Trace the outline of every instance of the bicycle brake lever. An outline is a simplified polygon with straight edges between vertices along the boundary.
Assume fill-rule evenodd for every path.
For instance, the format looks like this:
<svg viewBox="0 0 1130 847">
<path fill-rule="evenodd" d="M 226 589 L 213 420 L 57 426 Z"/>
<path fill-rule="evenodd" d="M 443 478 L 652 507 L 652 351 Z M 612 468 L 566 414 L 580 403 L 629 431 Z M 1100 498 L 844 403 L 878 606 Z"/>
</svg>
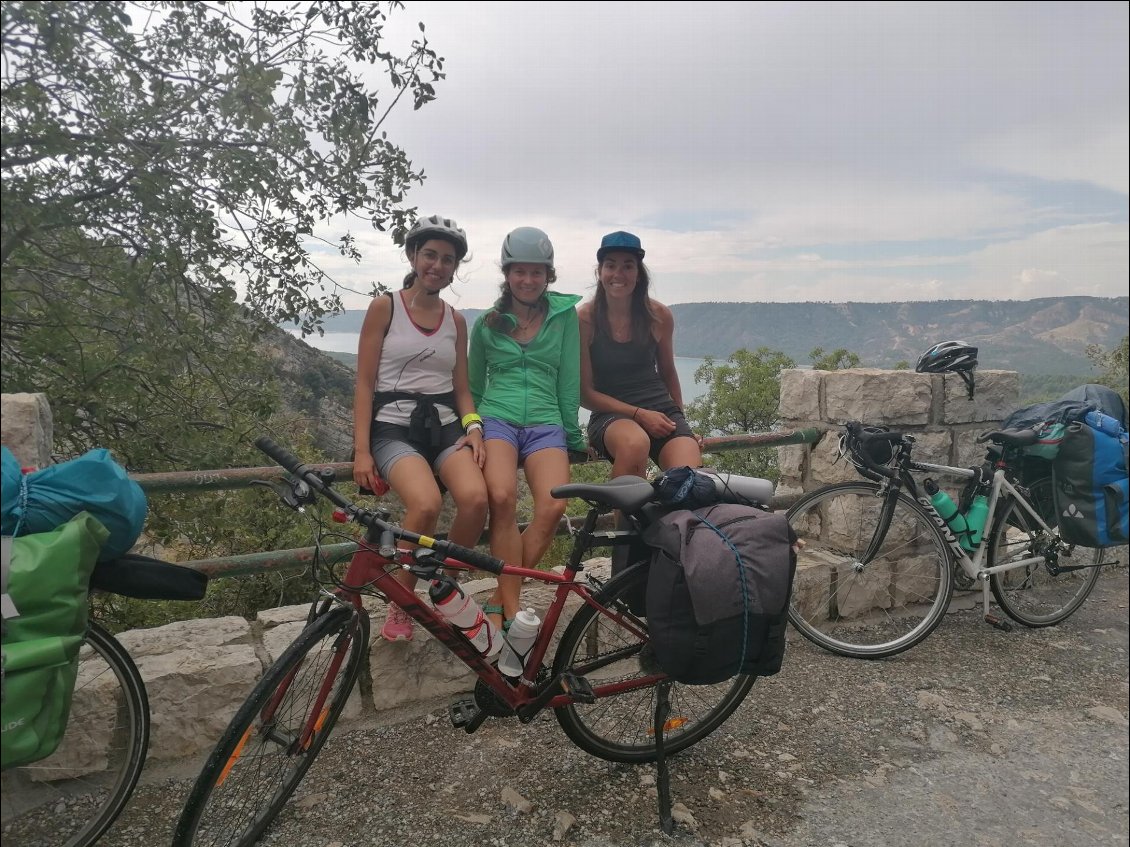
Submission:
<svg viewBox="0 0 1130 847">
<path fill-rule="evenodd" d="M 279 498 L 285 505 L 297 511 L 303 511 L 302 501 L 299 500 L 293 488 L 278 482 L 263 480 L 253 480 L 250 485 L 258 485 L 270 488 Z M 306 494 L 312 498 L 308 487 L 305 483 L 301 483 L 306 489 Z"/>
</svg>

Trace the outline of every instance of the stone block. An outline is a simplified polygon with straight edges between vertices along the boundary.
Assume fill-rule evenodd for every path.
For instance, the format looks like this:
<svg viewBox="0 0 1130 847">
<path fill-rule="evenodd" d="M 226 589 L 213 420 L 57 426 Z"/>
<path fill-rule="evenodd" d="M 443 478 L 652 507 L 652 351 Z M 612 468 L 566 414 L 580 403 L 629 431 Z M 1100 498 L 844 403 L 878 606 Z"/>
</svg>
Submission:
<svg viewBox="0 0 1130 847">
<path fill-rule="evenodd" d="M 944 374 L 940 377 L 943 384 L 943 400 L 940 423 L 948 425 L 975 422 L 1001 421 L 1019 406 L 1020 381 L 1018 373 L 1013 371 L 986 370 L 975 372 L 975 396 L 971 401 L 965 384 L 957 374 Z"/>
<path fill-rule="evenodd" d="M 849 459 L 839 455 L 839 446 L 841 431 L 834 430 L 825 433 L 819 442 L 811 448 L 808 457 L 808 472 L 805 484 L 806 490 L 813 490 L 822 486 L 840 482 L 862 480 L 855 467 Z"/>
<path fill-rule="evenodd" d="M 953 433 L 947 429 L 939 431 L 918 431 L 912 433 L 915 443 L 912 455 L 916 461 L 943 465 L 953 465 Z"/>
<path fill-rule="evenodd" d="M 821 413 L 820 400 L 821 383 L 826 372 L 807 369 L 787 369 L 780 372 L 779 416 L 783 421 L 798 422 L 811 422 L 823 420 Z"/>
<path fill-rule="evenodd" d="M 827 372 L 824 376 L 824 419 L 835 422 L 860 421 L 872 425 L 923 425 L 929 422 L 932 394 L 931 375 L 904 371 L 892 371 L 864 368 Z"/>
<path fill-rule="evenodd" d="M 201 646 L 194 643 L 190 647 L 165 654 L 143 656 L 136 662 L 146 685 L 152 718 L 152 729 L 149 758 L 156 761 L 170 761 L 197 756 L 213 747 L 262 674 L 264 668 L 252 645 Z"/>
<path fill-rule="evenodd" d="M 0 442 L 10 450 L 22 466 L 40 468 L 52 464 L 53 438 L 53 418 L 47 396 L 41 393 L 14 393 L 0 395 Z"/>
<path fill-rule="evenodd" d="M 809 445 L 789 445 L 776 448 L 779 474 L 778 493 L 780 493 L 780 485 L 793 486 L 800 485 L 804 478 L 807 460 L 810 449 Z"/>
<path fill-rule="evenodd" d="M 136 629 L 121 633 L 116 637 L 135 660 L 148 656 L 170 653 L 185 649 L 188 644 L 194 649 L 208 647 L 250 643 L 252 639 L 251 625 L 240 616 L 228 616 L 220 618 L 187 620 L 148 629 Z"/>
</svg>

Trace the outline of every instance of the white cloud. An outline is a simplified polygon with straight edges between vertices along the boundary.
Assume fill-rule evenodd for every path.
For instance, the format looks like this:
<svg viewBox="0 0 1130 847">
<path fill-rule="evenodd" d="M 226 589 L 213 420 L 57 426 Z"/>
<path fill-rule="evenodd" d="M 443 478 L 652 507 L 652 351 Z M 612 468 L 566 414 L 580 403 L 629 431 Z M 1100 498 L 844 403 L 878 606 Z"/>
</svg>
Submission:
<svg viewBox="0 0 1130 847">
<path fill-rule="evenodd" d="M 418 111 L 395 111 L 386 128 L 429 179 L 407 196 L 424 213 L 455 217 L 469 232 L 473 252 L 451 293 L 457 305 L 484 308 L 498 293 L 498 248 L 507 231 L 526 224 L 544 228 L 555 244 L 561 290 L 588 293 L 600 235 L 618 228 L 632 229 L 643 239 L 660 298 L 670 302 L 734 299 L 801 300 L 976 298 L 1125 293 L 1130 101 L 1127 3 L 943 4 L 645 3 L 419 3 L 392 16 L 390 39 L 415 37 L 415 20 L 424 20 L 432 46 L 445 58 L 448 77 L 437 86 L 438 99 Z M 407 266 L 386 235 L 353 229 L 366 257 L 360 269 L 327 257 L 335 273 L 360 289 L 372 278 L 397 286 Z"/>
</svg>

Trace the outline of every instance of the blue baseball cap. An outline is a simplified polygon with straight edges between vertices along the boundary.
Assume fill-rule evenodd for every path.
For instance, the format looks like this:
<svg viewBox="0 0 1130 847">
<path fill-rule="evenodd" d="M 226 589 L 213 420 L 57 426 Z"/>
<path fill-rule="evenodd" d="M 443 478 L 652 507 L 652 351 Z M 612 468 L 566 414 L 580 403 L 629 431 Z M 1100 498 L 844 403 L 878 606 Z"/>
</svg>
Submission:
<svg viewBox="0 0 1130 847">
<path fill-rule="evenodd" d="M 617 231 L 605 235 L 597 252 L 597 259 L 600 263 L 607 253 L 617 251 L 633 253 L 640 259 L 644 258 L 645 252 L 638 237 L 631 233 L 624 231 Z"/>
</svg>

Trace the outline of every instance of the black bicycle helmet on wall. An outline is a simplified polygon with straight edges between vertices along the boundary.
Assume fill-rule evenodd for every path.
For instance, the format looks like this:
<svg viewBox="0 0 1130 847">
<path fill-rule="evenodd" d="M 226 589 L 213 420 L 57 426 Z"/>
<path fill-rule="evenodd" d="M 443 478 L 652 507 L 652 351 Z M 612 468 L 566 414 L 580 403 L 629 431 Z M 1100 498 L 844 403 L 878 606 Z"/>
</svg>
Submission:
<svg viewBox="0 0 1130 847">
<path fill-rule="evenodd" d="M 957 373 L 967 385 L 970 399 L 974 397 L 974 371 L 978 364 L 978 348 L 963 341 L 945 341 L 931 347 L 920 356 L 915 367 L 917 373 Z"/>
</svg>

